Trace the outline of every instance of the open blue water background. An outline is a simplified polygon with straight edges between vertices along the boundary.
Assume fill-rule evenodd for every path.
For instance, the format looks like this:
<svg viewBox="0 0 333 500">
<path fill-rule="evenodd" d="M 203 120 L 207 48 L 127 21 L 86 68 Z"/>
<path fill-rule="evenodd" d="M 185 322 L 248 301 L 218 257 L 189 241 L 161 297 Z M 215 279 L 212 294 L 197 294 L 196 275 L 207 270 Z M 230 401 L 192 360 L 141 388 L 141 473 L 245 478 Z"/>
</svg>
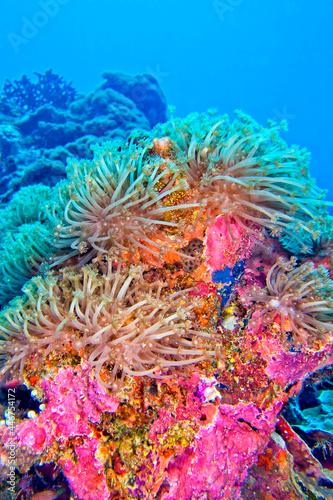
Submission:
<svg viewBox="0 0 333 500">
<path fill-rule="evenodd" d="M 312 153 L 311 172 L 321 187 L 330 189 L 329 198 L 333 200 L 333 179 L 331 174 L 333 151 L 333 53 L 332 36 L 333 4 L 331 0 L 312 1 L 308 0 L 167 0 L 56 0 L 57 8 L 45 19 L 38 17 L 41 7 L 39 0 L 2 0 L 0 22 L 0 86 L 7 79 L 17 79 L 24 73 L 31 77 L 33 71 L 44 72 L 48 67 L 68 80 L 81 92 L 91 92 L 101 81 L 103 71 L 121 71 L 129 73 L 151 72 L 158 80 L 166 95 L 168 103 L 176 106 L 176 115 L 183 116 L 190 112 L 215 107 L 222 113 L 230 113 L 238 107 L 265 125 L 267 118 L 279 119 L 286 118 L 289 122 L 289 132 L 285 137 L 289 144 L 297 143 L 308 148 Z M 14 44 L 12 34 L 22 36 L 25 22 L 39 19 L 41 26 L 23 42 Z"/>
</svg>

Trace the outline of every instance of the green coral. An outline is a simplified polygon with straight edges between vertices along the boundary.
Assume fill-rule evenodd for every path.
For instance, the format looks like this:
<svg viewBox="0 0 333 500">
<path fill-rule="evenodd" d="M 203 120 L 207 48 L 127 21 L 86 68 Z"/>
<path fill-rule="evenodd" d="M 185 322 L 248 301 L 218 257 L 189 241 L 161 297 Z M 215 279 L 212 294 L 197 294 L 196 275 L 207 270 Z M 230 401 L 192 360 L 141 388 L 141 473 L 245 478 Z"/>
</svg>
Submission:
<svg viewBox="0 0 333 500">
<path fill-rule="evenodd" d="M 48 260 L 51 256 L 54 249 L 50 243 L 52 236 L 52 231 L 40 222 L 32 222 L 34 223 L 20 225 L 14 234 L 7 233 L 2 242 L 0 253 L 0 275 L 2 278 L 0 284 L 0 304 L 5 304 L 6 302 L 20 293 L 22 287 L 29 278 L 41 272 L 40 265 Z"/>
<path fill-rule="evenodd" d="M 41 272 L 41 265 L 47 264 L 50 258 L 57 250 L 52 243 L 53 239 L 53 222 L 56 216 L 60 217 L 58 211 L 61 205 L 58 193 L 61 182 L 56 190 L 41 184 L 21 188 L 13 197 L 10 203 L 0 211 L 0 305 L 4 304 L 21 292 L 21 288 L 29 278 Z"/>
<path fill-rule="evenodd" d="M 46 201 L 52 197 L 52 190 L 50 187 L 40 184 L 21 188 L 18 192 L 14 194 L 12 199 L 5 208 L 0 209 L 0 242 L 8 232 L 15 230 L 21 225 L 33 222 L 40 221 L 42 216 L 42 212 L 41 208 Z"/>
</svg>

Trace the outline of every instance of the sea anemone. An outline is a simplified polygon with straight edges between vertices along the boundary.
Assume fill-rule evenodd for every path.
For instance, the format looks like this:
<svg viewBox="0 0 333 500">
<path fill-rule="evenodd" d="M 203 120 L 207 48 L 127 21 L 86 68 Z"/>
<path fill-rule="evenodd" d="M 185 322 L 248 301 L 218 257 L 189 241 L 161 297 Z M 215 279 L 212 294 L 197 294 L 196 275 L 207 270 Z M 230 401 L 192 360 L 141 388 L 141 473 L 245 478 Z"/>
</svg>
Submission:
<svg viewBox="0 0 333 500">
<path fill-rule="evenodd" d="M 93 266 L 84 266 L 79 273 L 69 268 L 62 269 L 63 278 L 49 274 L 46 278 L 34 277 L 23 289 L 25 297 L 16 299 L 0 314 L 1 357 L 8 356 L 3 372 L 10 369 L 23 377 L 24 367 L 28 359 L 34 366 L 50 355 L 59 356 L 65 352 L 77 353 L 95 367 L 96 378 L 104 386 L 115 389 L 121 384 L 126 376 L 148 376 L 154 378 L 162 378 L 190 366 L 220 355 L 213 335 L 198 327 L 195 311 L 200 305 L 200 300 L 192 294 L 190 288 L 174 291 L 163 281 L 149 283 L 144 280 L 142 268 L 133 266 L 128 267 L 112 253 L 107 256 L 106 273 L 102 274 Z"/>
<path fill-rule="evenodd" d="M 272 123 L 269 128 L 261 127 L 251 118 L 239 111 L 236 119 L 231 125 L 226 117 L 215 117 L 213 113 L 190 115 L 186 120 L 175 120 L 168 124 L 157 126 L 149 135 L 134 131 L 129 142 L 118 141 L 108 142 L 93 147 L 94 160 L 69 161 L 67 188 L 68 194 L 60 195 L 63 211 L 62 220 L 52 217 L 54 228 L 54 246 L 64 253 L 62 257 L 56 258 L 54 266 L 73 256 L 80 256 L 80 265 L 88 263 L 100 252 L 107 253 L 112 247 L 131 252 L 142 249 L 160 259 L 167 250 L 184 258 L 180 250 L 186 242 L 182 239 L 186 228 L 193 230 L 204 215 L 206 227 L 214 216 L 224 215 L 230 235 L 234 237 L 231 225 L 236 224 L 252 234 L 264 228 L 274 236 L 278 236 L 285 246 L 297 251 L 311 252 L 313 240 L 318 240 L 326 218 L 324 197 L 325 192 L 316 187 L 308 172 L 309 154 L 297 147 L 288 148 L 278 133 L 280 127 Z"/>
<path fill-rule="evenodd" d="M 57 204 L 58 198 L 50 187 L 41 185 L 35 185 L 21 188 L 13 197 L 9 204 L 0 210 L 0 305 L 3 305 L 20 293 L 22 287 L 28 279 L 40 273 L 49 262 L 49 260 L 58 250 L 52 245 L 53 233 L 49 219 L 59 217 L 57 210 L 61 208 Z M 62 188 L 65 194 L 66 188 L 63 181 L 58 184 L 58 189 Z"/>
<path fill-rule="evenodd" d="M 282 336 L 285 342 L 287 332 L 291 332 L 296 343 L 313 345 L 316 341 L 322 339 L 329 332 L 333 332 L 333 303 L 332 299 L 333 283 L 328 276 L 327 270 L 321 265 L 315 268 L 313 263 L 307 262 L 298 267 L 295 266 L 296 258 L 292 257 L 290 261 L 279 258 L 269 271 L 266 278 L 267 291 L 254 287 L 249 293 L 247 298 L 255 302 L 256 313 L 255 322 L 262 316 L 266 325 L 272 325 L 276 318 L 279 318 Z"/>
<path fill-rule="evenodd" d="M 229 228 L 229 232 L 233 237 L 231 221 L 244 228 L 249 233 L 257 232 L 256 229 L 264 227 L 274 236 L 279 236 L 286 247 L 306 253 L 311 251 L 313 242 L 319 238 L 322 226 L 325 222 L 325 192 L 319 189 L 309 175 L 308 166 L 310 156 L 306 151 L 295 146 L 288 148 L 277 132 L 281 128 L 285 129 L 285 121 L 279 126 L 272 122 L 269 128 L 261 127 L 251 118 L 240 111 L 236 111 L 237 119 L 230 125 L 227 116 L 217 118 L 213 114 L 191 115 L 185 120 L 175 120 L 172 124 L 160 125 L 155 129 L 156 133 L 165 133 L 169 135 L 170 148 L 185 174 L 189 185 L 195 197 L 201 197 L 201 209 L 199 216 L 205 212 L 209 223 L 209 217 L 224 214 Z"/>
<path fill-rule="evenodd" d="M 63 221 L 57 221 L 54 230 L 54 245 L 60 250 L 73 249 L 62 258 L 56 260 L 57 264 L 75 255 L 86 254 L 81 260 L 81 265 L 88 262 L 99 252 L 107 253 L 113 247 L 126 251 L 141 248 L 160 258 L 167 249 L 177 254 L 173 246 L 183 241 L 175 236 L 170 239 L 164 230 L 172 229 L 180 234 L 181 223 L 165 220 L 165 213 L 197 207 L 199 203 L 187 204 L 172 204 L 168 206 L 166 202 L 175 192 L 181 198 L 188 188 L 186 180 L 181 176 L 175 163 L 152 153 L 153 144 L 141 139 L 140 144 L 132 138 L 130 145 L 115 141 L 94 146 L 94 161 L 83 160 L 79 162 L 71 161 L 68 166 L 68 173 L 70 197 L 64 203 Z"/>
<path fill-rule="evenodd" d="M 52 235 L 47 226 L 38 222 L 27 224 L 23 224 L 17 230 L 15 236 L 8 232 L 1 242 L 0 249 L 0 274 L 1 278 L 0 285 L 0 304 L 1 306 L 20 293 L 22 287 L 30 277 L 37 275 L 40 271 L 40 266 L 47 261 L 55 250 L 50 243 Z"/>
</svg>

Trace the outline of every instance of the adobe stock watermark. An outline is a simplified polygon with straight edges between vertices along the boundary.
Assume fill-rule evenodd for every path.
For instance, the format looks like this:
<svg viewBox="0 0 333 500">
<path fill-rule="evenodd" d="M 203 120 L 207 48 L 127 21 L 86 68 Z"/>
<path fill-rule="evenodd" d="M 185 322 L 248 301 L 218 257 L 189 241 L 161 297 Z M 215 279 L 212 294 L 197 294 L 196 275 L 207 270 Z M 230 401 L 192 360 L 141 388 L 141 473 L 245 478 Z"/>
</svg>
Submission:
<svg viewBox="0 0 333 500">
<path fill-rule="evenodd" d="M 236 8 L 237 7 L 242 4 L 244 0 L 224 0 L 226 1 L 218 0 L 214 0 L 213 2 L 213 6 L 218 16 L 221 21 L 224 21 L 226 13 L 227 14 L 233 12 Z"/>
<path fill-rule="evenodd" d="M 163 71 L 161 69 L 160 64 L 156 64 L 154 69 L 150 66 L 146 66 L 145 71 L 146 69 L 146 72 L 152 75 L 157 81 L 160 86 L 163 83 L 164 79 L 168 77 L 170 74 L 169 72 Z"/>
<path fill-rule="evenodd" d="M 15 492 L 15 471 L 17 464 L 17 450 L 16 427 L 15 421 L 16 403 L 16 399 L 15 388 L 8 388 L 8 409 L 6 412 L 6 424 L 9 429 L 9 438 L 6 444 L 6 448 L 8 455 L 8 461 L 6 465 L 9 469 L 7 482 L 9 491 L 14 494 Z"/>
<path fill-rule="evenodd" d="M 275 108 L 271 111 L 273 112 L 275 118 L 281 121 L 285 120 L 288 122 L 296 118 L 297 115 L 289 113 L 285 104 L 282 109 L 282 110 Z"/>
<path fill-rule="evenodd" d="M 61 6 L 68 4 L 72 0 L 40 0 L 38 3 L 40 9 L 35 12 L 31 18 L 25 17 L 21 17 L 22 25 L 20 33 L 10 32 L 8 33 L 7 37 L 15 53 L 17 54 L 21 46 L 26 44 L 38 34 L 40 30 L 46 26 L 51 18 L 54 18 L 59 13 Z"/>
</svg>

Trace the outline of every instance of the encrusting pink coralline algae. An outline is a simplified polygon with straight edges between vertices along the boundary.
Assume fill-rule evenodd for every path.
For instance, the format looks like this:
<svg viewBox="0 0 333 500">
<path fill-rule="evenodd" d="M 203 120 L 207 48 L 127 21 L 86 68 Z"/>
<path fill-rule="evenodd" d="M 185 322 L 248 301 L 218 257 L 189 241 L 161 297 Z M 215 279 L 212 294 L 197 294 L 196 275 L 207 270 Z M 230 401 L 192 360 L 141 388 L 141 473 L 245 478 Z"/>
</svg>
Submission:
<svg viewBox="0 0 333 500">
<path fill-rule="evenodd" d="M 68 179 L 54 188 L 53 199 L 40 207 L 46 230 L 53 233 L 53 245 L 59 250 L 40 273 L 24 285 L 22 294 L 0 313 L 2 374 L 9 373 L 34 390 L 41 404 L 40 412 L 16 421 L 15 432 L 20 474 L 25 477 L 33 464 L 53 463 L 64 473 L 75 500 L 242 500 L 303 499 L 303 490 L 330 499 L 330 480 L 322 466 L 280 414 L 289 398 L 299 393 L 307 376 L 333 363 L 333 315 L 330 240 L 322 236 L 329 226 L 323 193 L 317 188 L 308 174 L 308 153 L 295 147 L 289 148 L 279 136 L 279 127 L 273 123 L 265 129 L 239 111 L 234 122 L 210 112 L 156 126 L 151 134 L 136 132 L 128 142 L 110 142 L 94 147 L 94 159 L 68 164 Z M 2 471 L 9 472 L 11 428 L 6 421 L 0 428 Z M 17 476 L 16 487 L 24 484 Z"/>
</svg>

